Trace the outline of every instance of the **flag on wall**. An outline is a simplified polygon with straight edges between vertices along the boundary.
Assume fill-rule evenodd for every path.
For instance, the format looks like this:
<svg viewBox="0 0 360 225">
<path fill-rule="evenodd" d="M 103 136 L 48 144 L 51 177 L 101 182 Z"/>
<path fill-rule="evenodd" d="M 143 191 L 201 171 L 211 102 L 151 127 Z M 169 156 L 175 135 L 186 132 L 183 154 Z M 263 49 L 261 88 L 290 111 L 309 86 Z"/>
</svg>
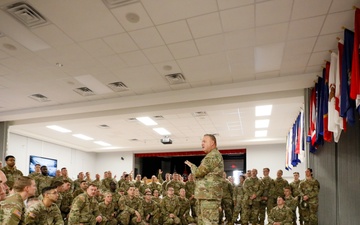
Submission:
<svg viewBox="0 0 360 225">
<path fill-rule="evenodd" d="M 352 59 L 351 79 L 350 88 L 350 98 L 354 100 L 356 100 L 356 108 L 358 108 L 360 104 L 360 82 L 359 53 L 360 33 L 360 9 L 357 8 L 355 12 L 354 34 L 354 45 Z"/>
</svg>

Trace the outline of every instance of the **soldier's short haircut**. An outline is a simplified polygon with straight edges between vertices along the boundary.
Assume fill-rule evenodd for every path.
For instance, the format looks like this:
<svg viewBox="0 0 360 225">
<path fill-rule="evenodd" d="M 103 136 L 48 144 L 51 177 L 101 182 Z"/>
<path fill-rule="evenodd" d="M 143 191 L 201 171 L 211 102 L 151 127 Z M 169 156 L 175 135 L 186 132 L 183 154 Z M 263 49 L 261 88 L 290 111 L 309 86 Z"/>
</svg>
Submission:
<svg viewBox="0 0 360 225">
<path fill-rule="evenodd" d="M 112 195 L 112 193 L 110 191 L 107 191 L 103 192 L 103 194 L 104 196 L 109 195 L 113 196 Z"/>
<path fill-rule="evenodd" d="M 126 189 L 128 190 L 132 187 L 136 188 L 135 187 L 135 185 L 133 184 L 129 184 L 128 188 Z"/>
<path fill-rule="evenodd" d="M 54 181 L 52 184 L 52 186 L 58 187 L 64 184 L 64 182 L 57 180 L 58 181 Z"/>
<path fill-rule="evenodd" d="M 66 169 L 68 168 L 64 167 L 60 169 L 62 170 L 61 171 Z"/>
<path fill-rule="evenodd" d="M 295 172 L 292 174 L 296 175 L 295 174 L 299 175 L 299 172 Z"/>
<path fill-rule="evenodd" d="M 217 145 L 217 143 L 215 135 L 211 134 L 206 134 L 205 133 L 204 138 L 205 136 L 210 137 L 211 140 L 214 141 L 214 144 Z"/>
<path fill-rule="evenodd" d="M 129 177 L 129 174 L 125 174 L 124 177 L 125 178 Z"/>
<path fill-rule="evenodd" d="M 42 166 L 38 163 L 36 163 L 35 166 Z"/>
<path fill-rule="evenodd" d="M 15 159 L 16 158 L 12 155 L 8 155 L 5 157 L 5 161 L 8 161 L 8 159 L 13 158 Z"/>
<path fill-rule="evenodd" d="M 31 185 L 33 180 L 33 179 L 29 178 L 31 177 L 26 176 L 22 176 L 18 178 L 14 183 L 13 188 L 16 192 L 20 192 L 24 191 L 24 188 Z"/>
<path fill-rule="evenodd" d="M 283 190 L 287 189 L 291 191 L 291 187 L 289 186 L 285 186 L 283 189 L 285 189 Z"/>
<path fill-rule="evenodd" d="M 44 165 L 40 167 L 42 168 L 40 169 L 44 168 L 46 168 L 48 167 Z"/>
<path fill-rule="evenodd" d="M 41 192 L 44 197 L 44 193 L 45 194 L 50 191 L 53 190 L 57 189 L 57 187 L 55 186 L 47 186 L 49 187 L 44 187 Z"/>
<path fill-rule="evenodd" d="M 67 179 L 65 179 L 61 182 L 66 183 L 72 183 Z"/>
<path fill-rule="evenodd" d="M 270 169 L 266 167 L 267 168 L 263 168 L 263 170 L 271 171 L 270 170 Z"/>
</svg>

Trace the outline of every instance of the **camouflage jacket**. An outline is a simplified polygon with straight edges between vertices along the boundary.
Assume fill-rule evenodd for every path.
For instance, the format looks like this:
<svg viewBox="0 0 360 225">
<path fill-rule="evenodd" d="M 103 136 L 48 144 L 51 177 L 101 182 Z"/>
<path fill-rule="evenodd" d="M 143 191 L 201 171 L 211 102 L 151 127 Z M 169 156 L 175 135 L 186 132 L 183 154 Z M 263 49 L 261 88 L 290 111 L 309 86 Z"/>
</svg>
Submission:
<svg viewBox="0 0 360 225">
<path fill-rule="evenodd" d="M 271 196 L 275 199 L 279 196 L 285 197 L 284 196 L 284 188 L 288 186 L 289 186 L 288 181 L 282 178 L 277 178 L 275 179 L 274 180 L 274 187 L 272 191 L 272 195 Z"/>
<path fill-rule="evenodd" d="M 148 188 L 151 190 L 152 194 L 155 189 L 159 191 L 159 193 L 162 189 L 162 188 L 161 184 L 156 182 L 157 183 L 154 182 L 152 182 L 148 184 Z"/>
<path fill-rule="evenodd" d="M 194 195 L 195 187 L 195 182 L 193 181 L 187 181 L 185 184 L 186 198 L 189 198 L 187 199 L 191 198 L 192 195 Z"/>
<path fill-rule="evenodd" d="M 263 184 L 263 192 L 262 196 L 265 197 L 269 197 L 267 198 L 271 197 L 271 190 L 275 189 L 274 188 L 274 180 L 268 176 L 267 177 L 263 177 L 261 180 Z"/>
<path fill-rule="evenodd" d="M 166 189 L 165 190 L 167 191 L 169 187 L 175 188 L 174 189 L 174 194 L 178 196 L 179 196 L 179 193 L 180 189 L 185 187 L 185 186 L 182 182 L 173 180 L 169 181 L 166 185 Z M 166 191 L 165 193 L 162 194 L 165 195 L 166 195 Z"/>
<path fill-rule="evenodd" d="M 284 205 L 281 209 L 279 206 L 277 206 L 272 209 L 271 209 L 268 219 L 269 224 L 273 224 L 275 222 L 281 222 L 282 225 L 292 225 L 292 213 L 291 209 Z"/>
<path fill-rule="evenodd" d="M 37 187 L 37 196 L 41 195 L 42 191 L 43 188 L 51 186 L 53 178 L 49 176 L 45 176 L 41 174 L 41 175 L 37 177 L 36 181 Z"/>
<path fill-rule="evenodd" d="M 4 200 L 0 202 L 0 224 L 3 225 L 12 225 L 25 224 L 24 211 L 25 207 L 24 202 L 22 198 L 19 193 L 18 195 L 17 193 L 8 197 Z"/>
<path fill-rule="evenodd" d="M 6 166 L 1 169 L 4 173 L 6 175 L 7 181 L 7 187 L 8 185 L 10 189 L 12 189 L 15 181 L 16 181 L 17 178 L 23 176 L 23 173 L 19 170 L 15 168 L 11 168 L 7 166 Z"/>
<path fill-rule="evenodd" d="M 70 189 L 69 191 L 62 193 L 62 200 L 60 205 L 60 209 L 62 213 L 67 214 L 70 212 L 71 205 L 73 200 L 72 193 L 71 195 Z"/>
<path fill-rule="evenodd" d="M 222 185 L 223 177 L 222 177 L 224 170 L 224 165 L 223 158 L 221 154 L 217 148 L 210 151 L 202 160 L 198 168 L 194 165 L 191 166 L 191 173 L 195 176 L 196 180 L 195 191 L 195 199 L 212 199 L 221 200 L 223 195 Z"/>
<path fill-rule="evenodd" d="M 145 200 L 144 199 L 142 203 L 144 216 L 145 217 L 150 214 L 150 216 L 153 216 L 159 213 L 160 213 L 160 207 L 158 203 L 152 200 L 149 202 L 148 202 Z"/>
<path fill-rule="evenodd" d="M 234 189 L 233 200 L 235 204 L 241 204 L 242 201 L 244 196 L 243 186 L 240 184 L 238 184 Z"/>
<path fill-rule="evenodd" d="M 162 200 L 160 205 L 161 211 L 161 213 L 163 217 L 168 217 L 171 213 L 177 216 L 179 215 L 180 204 L 179 201 L 178 197 L 174 195 L 174 196 L 170 198 L 171 197 L 165 196 Z"/>
<path fill-rule="evenodd" d="M 299 187 L 300 195 L 301 197 L 306 196 L 310 197 L 309 198 L 308 202 L 311 203 L 317 203 L 318 201 L 318 194 L 320 189 L 320 185 L 318 181 L 316 179 L 312 178 L 308 180 L 306 179 L 305 179 L 301 181 Z"/>
<path fill-rule="evenodd" d="M 101 202 L 100 204 L 99 202 L 99 210 L 102 216 L 102 221 L 104 221 L 105 222 L 110 220 L 111 219 L 115 218 L 116 214 L 115 207 L 117 205 L 112 202 L 110 204 L 106 205 L 105 202 Z"/>
<path fill-rule="evenodd" d="M 252 200 L 254 201 L 260 201 L 263 191 L 263 185 L 262 181 L 258 178 L 257 177 L 253 178 L 254 177 L 250 177 L 246 179 L 245 180 L 243 186 L 244 196 L 244 200 L 249 200 L 252 195 L 255 194 L 256 194 L 256 198 Z"/>
<path fill-rule="evenodd" d="M 294 181 L 290 183 L 290 185 L 292 193 L 293 196 L 296 197 L 300 195 L 299 187 L 300 183 L 300 180 L 296 181 Z"/>
<path fill-rule="evenodd" d="M 298 201 L 296 197 L 295 198 L 291 196 L 287 197 L 284 198 L 285 202 L 285 205 L 290 208 L 293 212 L 295 212 L 298 205 Z"/>
<path fill-rule="evenodd" d="M 64 223 L 63 219 L 62 218 L 61 213 L 57 205 L 54 202 L 50 207 L 46 207 L 43 203 L 43 201 L 38 201 L 38 202 L 26 209 L 25 216 L 25 221 L 27 225 L 63 225 Z"/>
<path fill-rule="evenodd" d="M 100 213 L 98 203 L 94 197 L 90 197 L 87 193 L 85 193 L 78 195 L 73 201 L 73 202 L 69 215 L 69 224 L 89 223 L 93 224 L 97 223 L 96 222 L 95 218 L 100 215 Z"/>
<path fill-rule="evenodd" d="M 179 217 L 181 217 L 185 215 L 186 216 L 188 216 L 190 211 L 190 201 L 186 198 L 184 198 L 178 197 L 180 206 L 179 213 Z"/>
<path fill-rule="evenodd" d="M 223 179 L 222 183 L 223 193 L 223 197 L 221 198 L 225 199 L 229 199 L 232 200 L 233 198 L 233 186 L 231 182 L 226 179 Z"/>
<path fill-rule="evenodd" d="M 143 211 L 142 200 L 139 198 L 135 197 L 131 198 L 129 195 L 125 195 L 121 197 L 118 203 L 118 207 L 120 211 L 124 211 L 125 210 L 129 212 L 131 213 L 129 214 L 135 214 L 135 211 L 138 211 L 140 214 L 142 218 L 144 216 Z"/>
</svg>

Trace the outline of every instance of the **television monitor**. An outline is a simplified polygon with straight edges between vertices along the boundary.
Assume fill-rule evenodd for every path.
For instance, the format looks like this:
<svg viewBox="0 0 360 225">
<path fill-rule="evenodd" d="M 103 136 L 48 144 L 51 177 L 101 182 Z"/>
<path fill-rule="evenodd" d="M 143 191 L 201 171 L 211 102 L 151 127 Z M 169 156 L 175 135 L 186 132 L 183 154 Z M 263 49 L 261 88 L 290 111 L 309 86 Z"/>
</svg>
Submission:
<svg viewBox="0 0 360 225">
<path fill-rule="evenodd" d="M 38 156 L 36 156 L 30 155 L 29 170 L 29 174 L 35 171 L 35 166 L 36 164 L 40 164 L 42 166 L 47 166 L 49 176 L 55 177 L 57 168 L 57 161 L 58 160 L 49 158 Z"/>
</svg>

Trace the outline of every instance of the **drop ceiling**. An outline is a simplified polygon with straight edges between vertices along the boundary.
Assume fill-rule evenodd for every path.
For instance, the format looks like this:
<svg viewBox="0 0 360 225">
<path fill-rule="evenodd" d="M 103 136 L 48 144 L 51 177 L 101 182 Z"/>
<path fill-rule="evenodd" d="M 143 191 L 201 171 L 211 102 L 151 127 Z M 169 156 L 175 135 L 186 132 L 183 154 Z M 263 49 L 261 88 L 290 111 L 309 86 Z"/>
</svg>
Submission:
<svg viewBox="0 0 360 225">
<path fill-rule="evenodd" d="M 219 146 L 223 149 L 245 148 L 249 145 L 264 145 L 272 143 L 284 143 L 287 133 L 304 103 L 304 89 L 313 86 L 316 75 L 321 75 L 324 60 L 329 60 L 329 50 L 336 50 L 337 37 L 343 38 L 343 27 L 353 29 L 354 11 L 352 6 L 360 6 L 359 1 L 351 0 L 196 0 L 157 0 L 49 1 L 29 0 L 20 2 L 4 0 L 0 2 L 0 121 L 8 121 L 10 132 L 91 152 L 124 151 L 143 152 L 200 150 L 202 134 L 208 133 L 217 134 Z M 266 137 L 260 138 L 255 137 L 255 125 L 256 119 L 270 119 Z M 164 146 L 159 140 L 163 137 L 153 131 L 153 127 L 163 127 L 170 131 L 173 144 Z M 255 107 L 260 105 L 272 105 L 272 115 L 264 117 L 255 118 Z M 110 144 L 110 147 L 102 147 L 90 141 L 84 141 L 71 136 L 77 132 Z M 159 125 L 148 127 L 133 119 L 142 116 L 150 116 Z M 72 130 L 71 134 L 60 133 L 47 129 L 47 125 L 56 125 Z M 176 82 L 171 83 L 166 75 L 179 74 L 183 77 L 169 76 Z M 10 8 L 15 11 L 19 17 L 15 18 L 10 12 Z"/>
</svg>

